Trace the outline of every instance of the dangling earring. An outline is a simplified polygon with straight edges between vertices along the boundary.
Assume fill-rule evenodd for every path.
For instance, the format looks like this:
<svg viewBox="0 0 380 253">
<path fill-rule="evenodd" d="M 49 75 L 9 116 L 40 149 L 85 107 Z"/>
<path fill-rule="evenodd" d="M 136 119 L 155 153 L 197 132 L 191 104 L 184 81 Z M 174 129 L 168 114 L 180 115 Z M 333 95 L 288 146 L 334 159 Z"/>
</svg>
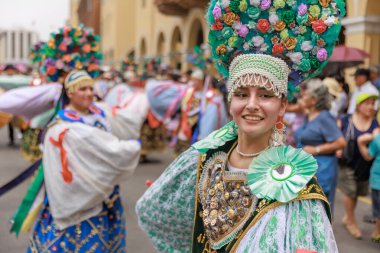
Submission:
<svg viewBox="0 0 380 253">
<path fill-rule="evenodd" d="M 286 132 L 285 128 L 286 128 L 283 122 L 283 117 L 281 116 L 279 116 L 275 125 L 273 128 L 273 132 L 271 138 L 271 146 L 279 146 L 284 145 L 285 141 L 285 132 Z"/>
</svg>

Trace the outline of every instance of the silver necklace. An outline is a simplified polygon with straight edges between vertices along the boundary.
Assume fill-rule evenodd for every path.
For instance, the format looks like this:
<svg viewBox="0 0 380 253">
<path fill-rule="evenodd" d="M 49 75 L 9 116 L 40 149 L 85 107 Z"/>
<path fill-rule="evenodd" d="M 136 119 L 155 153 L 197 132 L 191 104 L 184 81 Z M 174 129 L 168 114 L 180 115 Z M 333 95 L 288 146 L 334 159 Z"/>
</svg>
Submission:
<svg viewBox="0 0 380 253">
<path fill-rule="evenodd" d="M 236 149 L 237 153 L 242 156 L 245 157 L 255 157 L 259 156 L 259 155 L 270 147 L 271 146 L 269 146 L 263 150 L 259 152 L 255 153 L 251 153 L 251 154 L 244 153 L 239 150 L 239 146 L 237 144 Z"/>
</svg>

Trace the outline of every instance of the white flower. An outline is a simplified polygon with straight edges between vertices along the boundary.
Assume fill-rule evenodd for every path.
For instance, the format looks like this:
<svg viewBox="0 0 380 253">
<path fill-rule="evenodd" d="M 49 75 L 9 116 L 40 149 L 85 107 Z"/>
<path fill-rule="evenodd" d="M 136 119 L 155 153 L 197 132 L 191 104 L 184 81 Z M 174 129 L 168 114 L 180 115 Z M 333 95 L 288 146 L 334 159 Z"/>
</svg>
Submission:
<svg viewBox="0 0 380 253">
<path fill-rule="evenodd" d="M 253 29 L 256 28 L 256 23 L 253 21 L 249 21 L 248 26 L 249 29 Z"/>
<path fill-rule="evenodd" d="M 229 7 L 230 3 L 230 0 L 222 0 L 221 4 L 223 8 L 225 8 Z"/>
<path fill-rule="evenodd" d="M 264 42 L 264 38 L 260 36 L 254 36 L 252 40 L 255 47 L 260 47 Z"/>
<path fill-rule="evenodd" d="M 276 13 L 272 13 L 271 15 L 270 13 L 269 20 L 269 21 L 271 25 L 275 25 L 279 20 L 279 18 Z"/>
<path fill-rule="evenodd" d="M 250 4 L 255 6 L 256 7 L 260 6 L 261 0 L 250 0 Z"/>
<path fill-rule="evenodd" d="M 327 18 L 324 22 L 328 27 L 329 27 L 335 24 L 335 17 L 333 16 L 331 16 Z"/>
<path fill-rule="evenodd" d="M 291 60 L 292 62 L 296 64 L 300 64 L 301 61 L 303 57 L 302 53 L 298 52 L 293 52 L 295 53 L 288 53 L 287 55 Z"/>
<path fill-rule="evenodd" d="M 301 50 L 304 51 L 308 51 L 312 50 L 313 46 L 312 47 L 311 41 L 306 41 L 302 42 L 301 46 Z"/>
<path fill-rule="evenodd" d="M 269 49 L 267 48 L 269 48 L 267 44 L 263 44 L 260 49 L 261 52 L 264 53 Z"/>
<path fill-rule="evenodd" d="M 234 22 L 232 26 L 232 28 L 238 31 L 239 29 L 240 31 L 240 29 L 242 25 L 243 24 L 239 21 L 235 22 Z"/>
</svg>

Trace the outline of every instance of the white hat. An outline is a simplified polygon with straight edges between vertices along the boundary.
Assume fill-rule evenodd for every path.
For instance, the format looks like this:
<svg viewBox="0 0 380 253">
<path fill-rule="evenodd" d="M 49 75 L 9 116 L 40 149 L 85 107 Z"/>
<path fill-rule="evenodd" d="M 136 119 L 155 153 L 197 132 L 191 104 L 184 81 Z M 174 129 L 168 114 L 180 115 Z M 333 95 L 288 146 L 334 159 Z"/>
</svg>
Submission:
<svg viewBox="0 0 380 253">
<path fill-rule="evenodd" d="M 204 74 L 202 70 L 198 69 L 197 69 L 193 71 L 191 75 L 192 80 L 193 79 L 202 80 L 204 79 Z"/>
</svg>

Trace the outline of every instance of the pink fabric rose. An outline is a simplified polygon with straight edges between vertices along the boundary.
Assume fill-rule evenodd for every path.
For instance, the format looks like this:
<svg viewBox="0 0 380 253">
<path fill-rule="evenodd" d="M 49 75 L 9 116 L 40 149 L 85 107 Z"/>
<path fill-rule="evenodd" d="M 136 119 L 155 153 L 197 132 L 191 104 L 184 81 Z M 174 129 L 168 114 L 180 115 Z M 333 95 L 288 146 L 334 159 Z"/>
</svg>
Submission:
<svg viewBox="0 0 380 253">
<path fill-rule="evenodd" d="M 260 10 L 266 10 L 270 8 L 271 4 L 271 0 L 262 0 L 260 8 L 262 9 Z"/>
<path fill-rule="evenodd" d="M 222 12 L 218 4 L 216 5 L 215 6 L 212 13 L 213 13 L 214 19 L 220 19 L 222 15 Z"/>
<path fill-rule="evenodd" d="M 298 6 L 298 15 L 302 16 L 303 15 L 307 13 L 307 6 L 306 4 L 302 4 Z"/>
<path fill-rule="evenodd" d="M 328 54 L 325 48 L 320 48 L 317 53 L 317 59 L 322 62 L 326 60 L 328 56 Z"/>
<path fill-rule="evenodd" d="M 239 36 L 245 38 L 249 32 L 249 30 L 247 26 L 245 25 L 241 25 L 240 29 L 238 31 Z"/>
<path fill-rule="evenodd" d="M 57 60 L 55 64 L 56 68 L 59 69 L 63 69 L 64 67 L 64 62 L 61 60 Z"/>
</svg>

